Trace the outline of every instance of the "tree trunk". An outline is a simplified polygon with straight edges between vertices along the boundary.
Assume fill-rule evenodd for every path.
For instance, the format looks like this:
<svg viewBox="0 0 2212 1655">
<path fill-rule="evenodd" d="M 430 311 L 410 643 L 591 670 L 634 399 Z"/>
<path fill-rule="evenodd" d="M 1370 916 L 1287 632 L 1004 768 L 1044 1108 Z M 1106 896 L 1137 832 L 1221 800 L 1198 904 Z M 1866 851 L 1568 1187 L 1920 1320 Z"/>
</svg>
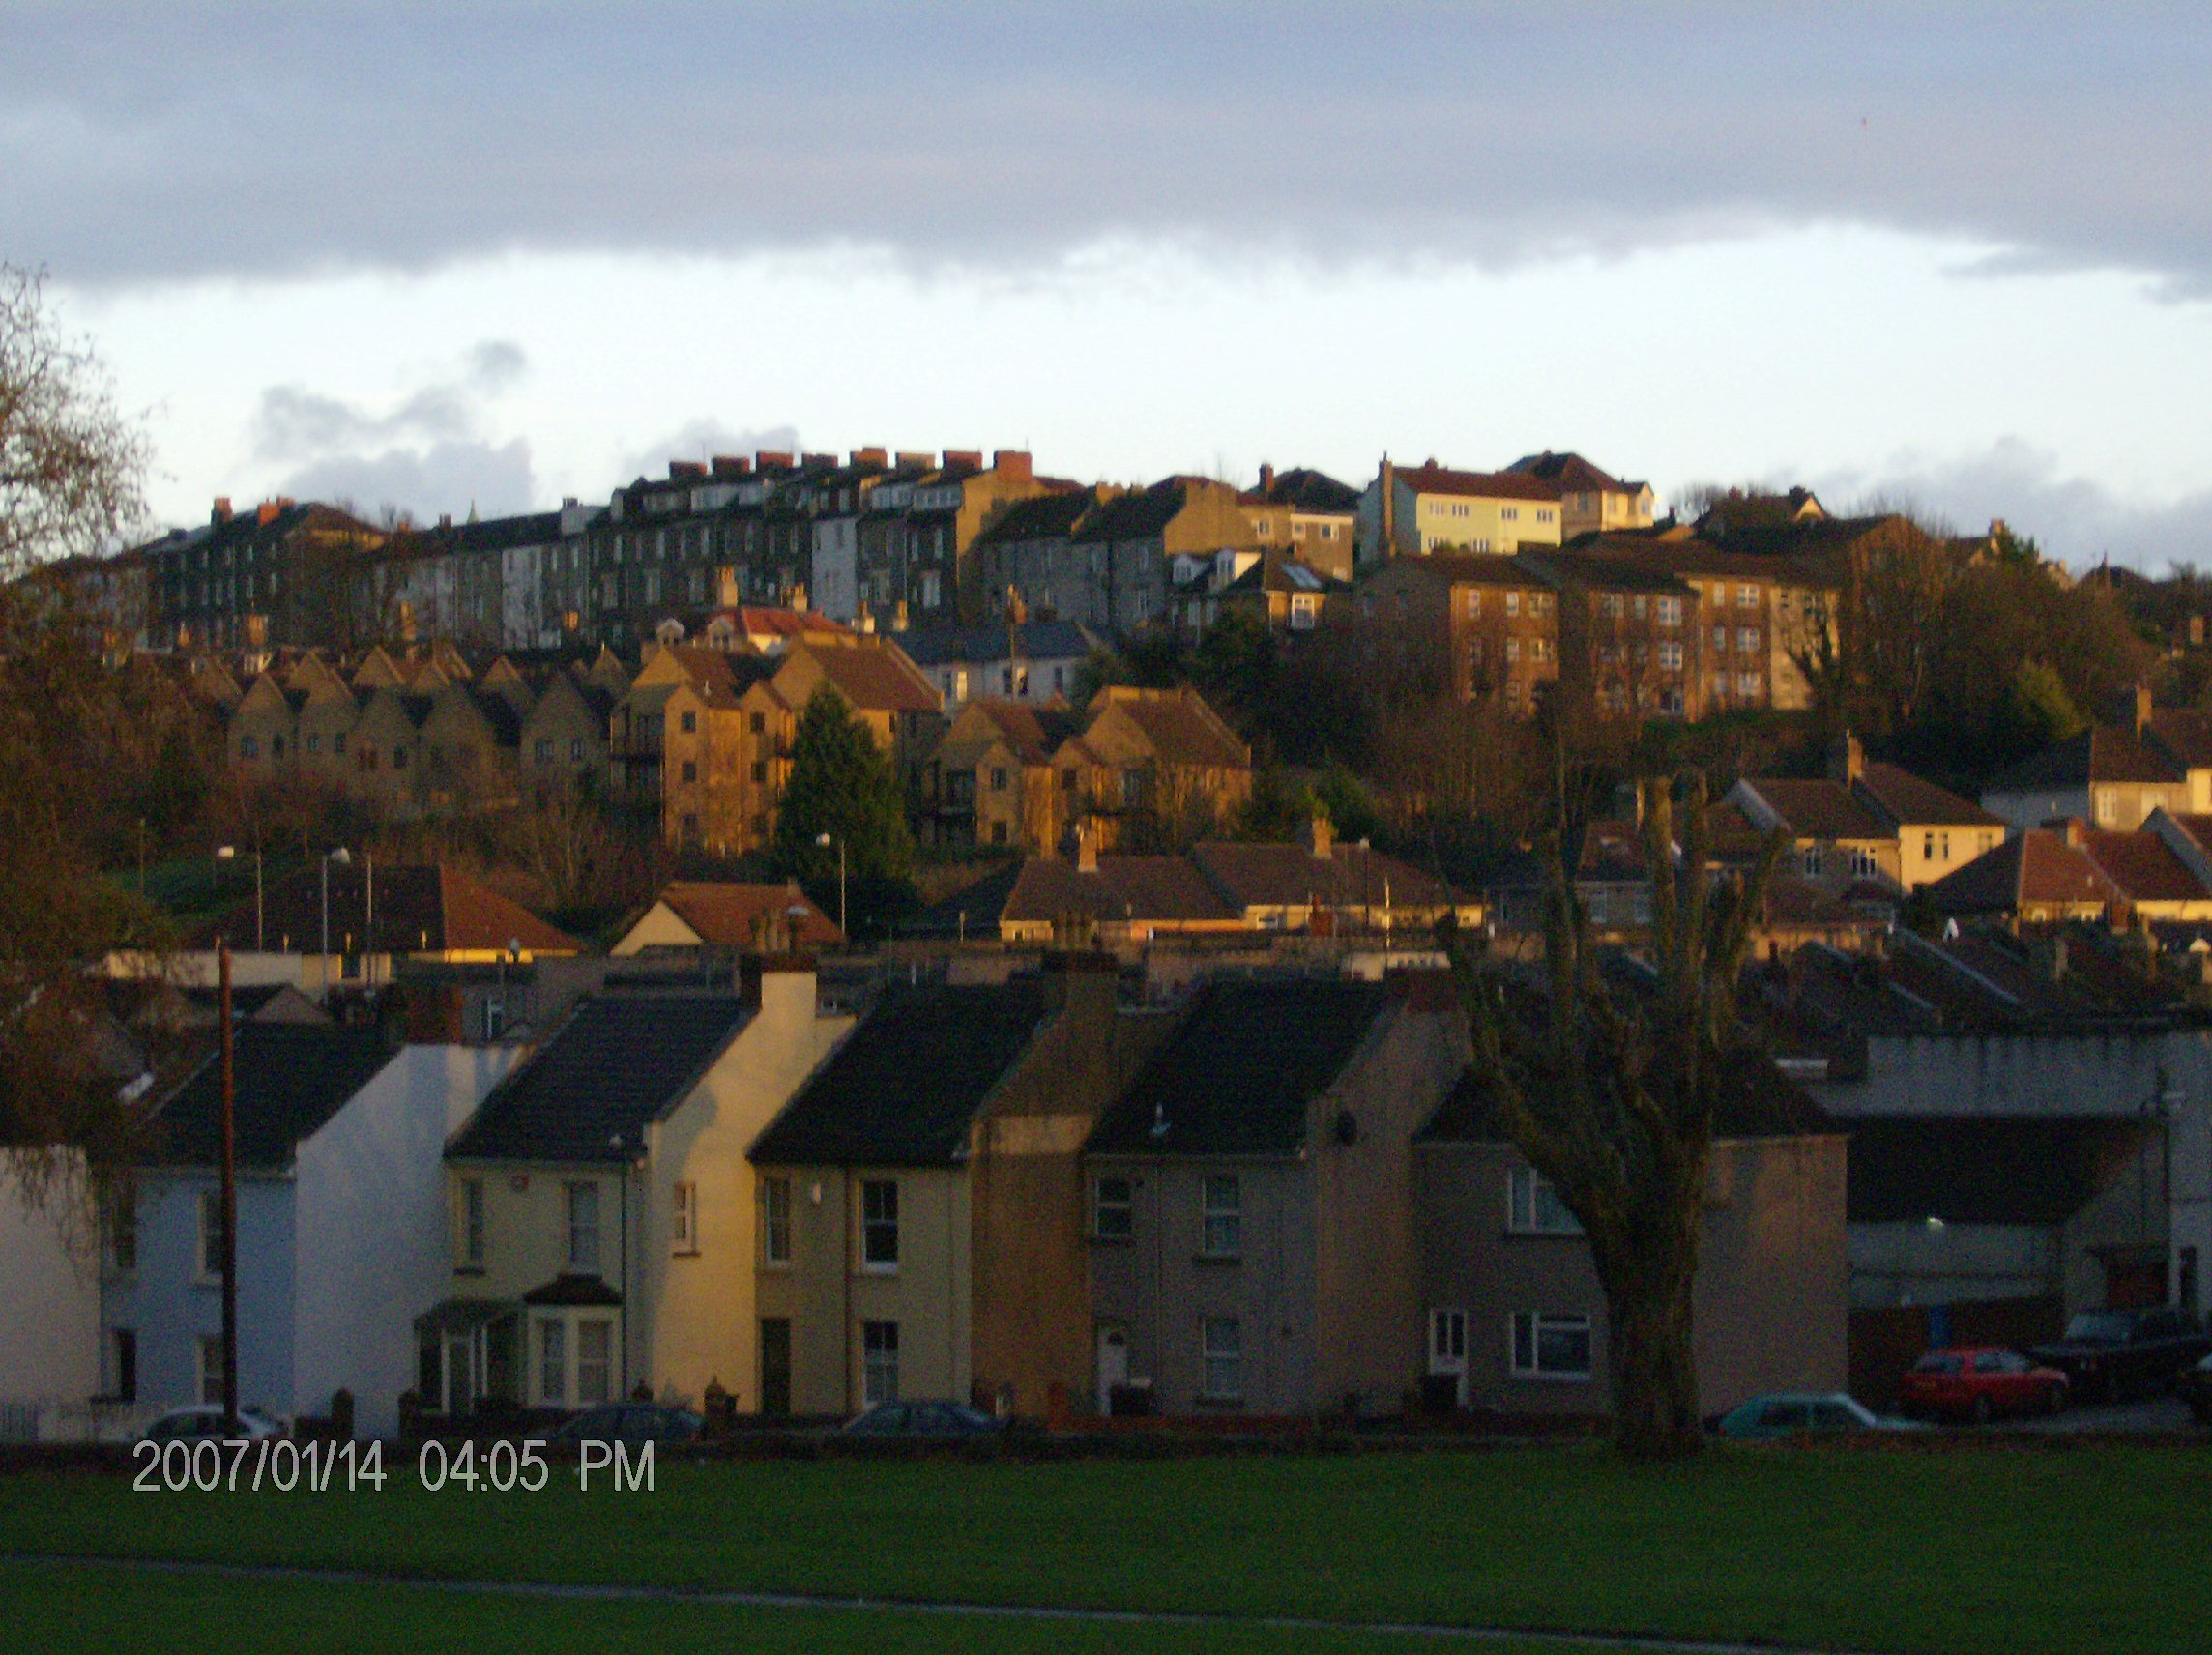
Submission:
<svg viewBox="0 0 2212 1655">
<path fill-rule="evenodd" d="M 1623 1457 L 1649 1462 L 1697 1454 L 1703 1446 L 1694 1345 L 1693 1297 L 1697 1252 L 1699 1204 L 1694 1194 L 1673 1216 L 1636 1229 L 1634 1244 L 1625 1258 L 1598 1262 L 1607 1292 L 1609 1325 L 1608 1356 L 1613 1393 L 1615 1444 Z"/>
</svg>

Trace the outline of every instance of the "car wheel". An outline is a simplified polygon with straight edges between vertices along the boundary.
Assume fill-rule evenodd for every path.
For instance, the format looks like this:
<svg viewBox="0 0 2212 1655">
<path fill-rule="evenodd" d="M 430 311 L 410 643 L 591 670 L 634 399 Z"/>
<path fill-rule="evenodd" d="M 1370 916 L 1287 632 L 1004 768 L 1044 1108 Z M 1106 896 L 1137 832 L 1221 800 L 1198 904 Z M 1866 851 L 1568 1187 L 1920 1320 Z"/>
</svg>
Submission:
<svg viewBox="0 0 2212 1655">
<path fill-rule="evenodd" d="M 1977 1426 L 1986 1426 L 1991 1423 L 1993 1416 L 1993 1408 L 1988 1395 L 1980 1395 L 1974 1399 L 1970 1412 L 1972 1423 Z"/>
</svg>

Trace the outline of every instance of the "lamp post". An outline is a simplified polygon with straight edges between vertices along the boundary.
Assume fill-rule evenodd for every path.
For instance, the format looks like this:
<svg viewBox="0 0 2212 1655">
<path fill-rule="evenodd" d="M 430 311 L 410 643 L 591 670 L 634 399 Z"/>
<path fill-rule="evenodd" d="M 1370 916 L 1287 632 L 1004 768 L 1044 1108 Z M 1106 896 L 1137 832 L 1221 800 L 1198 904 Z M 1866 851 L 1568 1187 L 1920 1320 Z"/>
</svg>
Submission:
<svg viewBox="0 0 2212 1655">
<path fill-rule="evenodd" d="M 349 867 L 352 860 L 350 853 L 344 846 L 338 846 L 321 857 L 321 987 L 325 1001 L 329 998 L 331 966 L 329 944 L 329 875 L 331 866 Z"/>
<path fill-rule="evenodd" d="M 848 944 L 850 940 L 847 913 L 847 871 L 846 843 L 843 835 L 833 835 L 827 830 L 817 834 L 817 847 L 828 849 L 834 842 L 838 852 L 839 883 L 839 930 L 846 933 Z"/>
</svg>

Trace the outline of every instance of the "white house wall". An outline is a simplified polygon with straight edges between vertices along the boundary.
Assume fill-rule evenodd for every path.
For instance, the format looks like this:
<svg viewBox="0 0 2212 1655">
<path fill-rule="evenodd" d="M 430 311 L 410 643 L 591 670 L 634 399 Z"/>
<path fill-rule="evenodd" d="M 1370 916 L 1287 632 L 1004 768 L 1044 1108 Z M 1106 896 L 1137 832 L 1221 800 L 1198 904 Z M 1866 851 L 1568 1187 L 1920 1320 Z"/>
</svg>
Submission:
<svg viewBox="0 0 2212 1655">
<path fill-rule="evenodd" d="M 85 1195 L 81 1167 L 73 1160 L 57 1170 L 41 1204 L 34 1205 L 23 1177 L 0 1156 L 0 1403 L 56 1402 L 81 1403 L 100 1389 L 100 1310 L 97 1229 Z"/>
<path fill-rule="evenodd" d="M 340 1386 L 354 1394 L 358 1434 L 388 1437 L 397 1432 L 397 1398 L 416 1383 L 414 1319 L 443 1297 L 451 1274 L 443 1147 L 494 1085 L 514 1065 L 519 1047 L 408 1046 L 298 1150 L 295 1172 L 297 1210 L 296 1410 L 323 1414 Z"/>
</svg>

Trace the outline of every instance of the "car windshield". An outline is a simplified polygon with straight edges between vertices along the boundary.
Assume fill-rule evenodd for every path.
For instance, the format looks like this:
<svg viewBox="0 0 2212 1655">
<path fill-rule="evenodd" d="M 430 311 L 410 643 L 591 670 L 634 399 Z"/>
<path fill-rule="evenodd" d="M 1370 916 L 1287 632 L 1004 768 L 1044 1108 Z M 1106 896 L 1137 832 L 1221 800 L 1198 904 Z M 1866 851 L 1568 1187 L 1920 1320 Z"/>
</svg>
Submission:
<svg viewBox="0 0 2212 1655">
<path fill-rule="evenodd" d="M 2080 1313 L 2069 1321 L 2066 1332 L 2067 1339 L 2086 1343 L 2114 1344 L 2124 1343 L 2128 1339 L 2131 1328 L 2130 1319 L 2122 1313 L 2110 1312 Z"/>
<path fill-rule="evenodd" d="M 1930 1375 L 1956 1375 L 1962 1371 L 1962 1359 L 1953 1353 L 1933 1352 L 1923 1356 L 1914 1366 L 1913 1373 Z"/>
</svg>

